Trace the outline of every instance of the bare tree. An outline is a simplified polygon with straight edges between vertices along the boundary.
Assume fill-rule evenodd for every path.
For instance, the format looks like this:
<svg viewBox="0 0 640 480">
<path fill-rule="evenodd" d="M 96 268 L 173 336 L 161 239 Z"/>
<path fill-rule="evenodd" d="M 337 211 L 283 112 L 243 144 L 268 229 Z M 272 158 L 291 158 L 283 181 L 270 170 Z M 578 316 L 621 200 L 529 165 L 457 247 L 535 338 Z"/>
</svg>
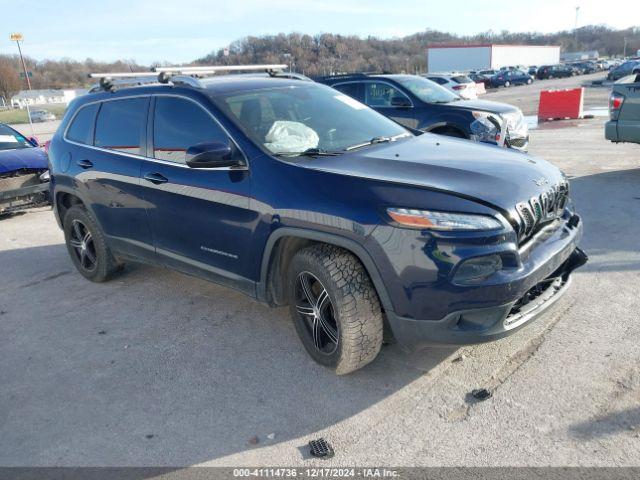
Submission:
<svg viewBox="0 0 640 480">
<path fill-rule="evenodd" d="M 0 93 L 6 100 L 8 105 L 12 96 L 19 92 L 21 87 L 21 83 L 18 70 L 10 63 L 0 58 Z"/>
</svg>

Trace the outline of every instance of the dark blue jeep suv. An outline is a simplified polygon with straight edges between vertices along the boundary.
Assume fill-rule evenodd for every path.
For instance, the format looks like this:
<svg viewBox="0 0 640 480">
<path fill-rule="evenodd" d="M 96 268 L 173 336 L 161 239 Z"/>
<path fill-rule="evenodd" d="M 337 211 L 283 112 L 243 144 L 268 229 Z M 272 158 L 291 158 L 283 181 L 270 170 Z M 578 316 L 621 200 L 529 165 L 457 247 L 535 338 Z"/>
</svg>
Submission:
<svg viewBox="0 0 640 480">
<path fill-rule="evenodd" d="M 416 348 L 432 343 L 465 344 L 494 340 L 512 333 L 552 305 L 567 288 L 571 272 L 587 260 L 578 247 L 583 224 L 571 205 L 568 180 L 556 167 L 542 160 L 504 149 L 426 133 L 418 136 L 350 97 L 324 85 L 295 79 L 229 75 L 204 79 L 179 80 L 91 93 L 73 101 L 50 145 L 51 188 L 55 215 L 64 232 L 68 251 L 78 271 L 89 280 L 103 282 L 119 272 L 126 261 L 138 261 L 165 266 L 235 288 L 271 306 L 289 306 L 298 335 L 312 358 L 342 375 L 370 363 L 379 352 L 386 328 L 403 347 Z"/>
</svg>

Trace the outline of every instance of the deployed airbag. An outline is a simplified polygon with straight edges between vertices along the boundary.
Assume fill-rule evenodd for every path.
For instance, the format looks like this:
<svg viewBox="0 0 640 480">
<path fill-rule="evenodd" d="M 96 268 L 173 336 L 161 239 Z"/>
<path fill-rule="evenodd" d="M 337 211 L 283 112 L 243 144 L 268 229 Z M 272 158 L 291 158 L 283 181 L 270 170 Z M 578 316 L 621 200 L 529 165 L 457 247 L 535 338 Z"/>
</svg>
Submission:
<svg viewBox="0 0 640 480">
<path fill-rule="evenodd" d="M 278 120 L 274 122 L 265 137 L 265 146 L 273 152 L 282 153 L 291 153 L 302 152 L 310 148 L 316 148 L 320 138 L 314 130 L 299 122 Z"/>
</svg>

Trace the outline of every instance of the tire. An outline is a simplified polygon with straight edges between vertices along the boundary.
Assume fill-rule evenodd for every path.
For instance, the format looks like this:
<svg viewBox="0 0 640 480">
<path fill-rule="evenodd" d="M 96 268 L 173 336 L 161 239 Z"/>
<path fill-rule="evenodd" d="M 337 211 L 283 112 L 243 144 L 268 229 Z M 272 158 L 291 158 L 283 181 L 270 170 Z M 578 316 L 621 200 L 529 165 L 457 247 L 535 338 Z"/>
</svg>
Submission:
<svg viewBox="0 0 640 480">
<path fill-rule="evenodd" d="M 377 293 L 365 269 L 356 257 L 343 249 L 328 244 L 321 244 L 305 248 L 297 252 L 291 260 L 288 275 L 288 290 L 290 311 L 297 333 L 309 355 L 318 363 L 333 370 L 338 375 L 348 374 L 363 367 L 375 359 L 381 348 L 383 337 L 383 316 Z"/>
<path fill-rule="evenodd" d="M 511 84 L 509 81 L 505 81 L 504 83 L 504 87 L 507 88 L 509 88 Z"/>
<path fill-rule="evenodd" d="M 64 233 L 67 249 L 73 263 L 81 275 L 92 282 L 103 282 L 108 280 L 122 267 L 115 259 L 106 243 L 105 237 L 97 223 L 85 208 L 77 205 L 69 208 L 64 219 Z"/>
<path fill-rule="evenodd" d="M 532 79 L 528 78 L 530 79 L 527 79 L 526 84 L 529 85 L 532 83 Z"/>
</svg>

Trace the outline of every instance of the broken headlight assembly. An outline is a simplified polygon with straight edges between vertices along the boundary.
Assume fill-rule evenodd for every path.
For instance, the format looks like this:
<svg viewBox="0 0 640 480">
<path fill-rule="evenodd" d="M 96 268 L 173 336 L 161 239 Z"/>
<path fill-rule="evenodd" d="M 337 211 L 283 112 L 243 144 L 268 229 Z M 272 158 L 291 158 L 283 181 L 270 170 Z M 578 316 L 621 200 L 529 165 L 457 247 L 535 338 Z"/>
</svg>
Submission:
<svg viewBox="0 0 640 480">
<path fill-rule="evenodd" d="M 480 142 L 496 144 L 502 146 L 504 143 L 504 134 L 503 130 L 504 120 L 500 117 L 494 114 L 488 112 L 474 111 L 472 113 L 475 119 L 470 126 L 472 140 Z"/>
</svg>

